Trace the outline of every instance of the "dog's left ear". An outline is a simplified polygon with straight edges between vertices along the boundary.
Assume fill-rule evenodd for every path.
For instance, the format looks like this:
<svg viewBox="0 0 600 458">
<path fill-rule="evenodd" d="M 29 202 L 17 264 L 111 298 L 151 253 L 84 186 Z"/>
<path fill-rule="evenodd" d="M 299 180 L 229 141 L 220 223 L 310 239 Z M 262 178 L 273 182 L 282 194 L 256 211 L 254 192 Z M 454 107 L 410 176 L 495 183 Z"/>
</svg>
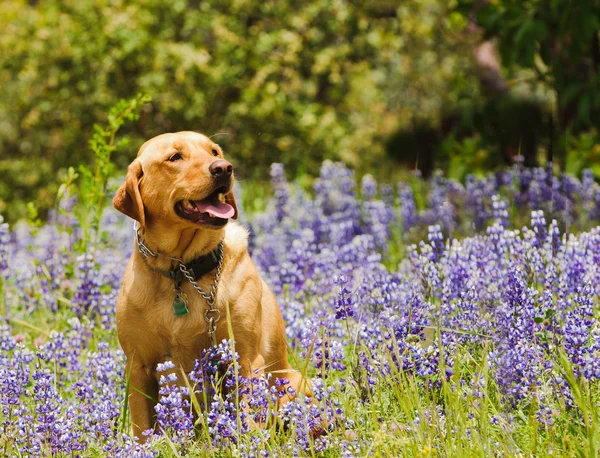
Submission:
<svg viewBox="0 0 600 458">
<path fill-rule="evenodd" d="M 126 178 L 126 182 L 119 188 L 113 200 L 114 207 L 119 211 L 139 222 L 142 228 L 145 224 L 145 217 L 144 206 L 139 188 L 140 182 L 143 175 L 142 165 L 140 160 L 136 159 L 130 164 Z"/>
<path fill-rule="evenodd" d="M 234 195 L 233 188 L 232 190 L 225 194 L 224 197 L 226 203 L 232 206 L 234 210 L 234 214 L 232 218 L 232 219 L 237 220 L 238 218 L 238 210 L 235 197 Z"/>
</svg>

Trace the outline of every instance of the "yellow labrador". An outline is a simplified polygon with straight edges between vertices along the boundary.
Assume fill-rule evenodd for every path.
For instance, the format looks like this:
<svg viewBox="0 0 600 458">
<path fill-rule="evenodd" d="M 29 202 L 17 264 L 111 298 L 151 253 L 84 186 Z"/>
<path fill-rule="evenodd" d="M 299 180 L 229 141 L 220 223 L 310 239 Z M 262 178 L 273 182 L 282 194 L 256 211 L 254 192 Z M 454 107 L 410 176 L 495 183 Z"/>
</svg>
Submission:
<svg viewBox="0 0 600 458">
<path fill-rule="evenodd" d="M 202 351 L 213 343 L 229 337 L 226 308 L 229 308 L 232 329 L 243 374 L 273 372 L 276 377 L 286 377 L 298 393 L 308 391 L 301 375 L 289 366 L 284 323 L 274 295 L 259 275 L 247 251 L 247 231 L 238 224 L 228 220 L 237 218 L 237 209 L 232 187 L 234 178 L 232 165 L 224 159 L 222 149 L 206 136 L 193 132 L 179 132 L 160 135 L 142 145 L 113 201 L 115 208 L 137 221 L 137 244 L 127 266 L 117 304 L 117 323 L 119 340 L 127 358 L 127 372 L 130 376 L 130 410 L 136 436 L 143 442 L 142 432 L 154 427 L 154 409 L 158 396 L 158 379 L 155 369 L 158 363 L 168 360 L 175 362 L 177 372 L 189 372 Z M 194 282 L 204 294 L 197 292 Z"/>
</svg>

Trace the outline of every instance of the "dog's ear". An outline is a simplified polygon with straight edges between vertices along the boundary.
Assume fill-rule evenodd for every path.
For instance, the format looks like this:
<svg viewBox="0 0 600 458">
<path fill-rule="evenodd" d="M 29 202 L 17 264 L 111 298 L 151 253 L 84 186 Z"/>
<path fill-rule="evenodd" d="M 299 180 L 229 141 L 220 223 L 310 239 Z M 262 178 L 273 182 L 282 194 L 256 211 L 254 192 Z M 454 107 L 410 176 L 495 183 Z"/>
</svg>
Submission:
<svg viewBox="0 0 600 458">
<path fill-rule="evenodd" d="M 143 227 L 145 224 L 145 219 L 144 206 L 140 192 L 139 187 L 140 182 L 143 175 L 142 165 L 140 160 L 136 159 L 129 165 L 125 183 L 119 188 L 113 200 L 113 204 L 116 209 L 135 220 Z"/>
<path fill-rule="evenodd" d="M 225 201 L 228 204 L 232 206 L 234 210 L 234 214 L 232 218 L 232 219 L 237 220 L 238 218 L 238 210 L 235 197 L 234 194 L 233 189 L 224 195 Z"/>
</svg>

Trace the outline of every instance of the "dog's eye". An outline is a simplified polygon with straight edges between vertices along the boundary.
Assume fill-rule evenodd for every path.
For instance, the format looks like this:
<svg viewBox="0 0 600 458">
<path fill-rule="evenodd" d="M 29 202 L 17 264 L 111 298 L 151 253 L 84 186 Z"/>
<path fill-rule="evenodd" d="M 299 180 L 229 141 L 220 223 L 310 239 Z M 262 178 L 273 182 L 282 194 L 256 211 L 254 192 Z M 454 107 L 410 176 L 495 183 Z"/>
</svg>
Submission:
<svg viewBox="0 0 600 458">
<path fill-rule="evenodd" d="M 217 149 L 213 148 L 212 151 L 213 156 L 218 156 L 219 154 L 219 153 Z"/>
<path fill-rule="evenodd" d="M 180 160 L 184 159 L 183 158 L 181 154 L 182 153 L 175 153 L 175 154 L 171 156 L 168 160 L 170 162 L 174 162 Z"/>
</svg>

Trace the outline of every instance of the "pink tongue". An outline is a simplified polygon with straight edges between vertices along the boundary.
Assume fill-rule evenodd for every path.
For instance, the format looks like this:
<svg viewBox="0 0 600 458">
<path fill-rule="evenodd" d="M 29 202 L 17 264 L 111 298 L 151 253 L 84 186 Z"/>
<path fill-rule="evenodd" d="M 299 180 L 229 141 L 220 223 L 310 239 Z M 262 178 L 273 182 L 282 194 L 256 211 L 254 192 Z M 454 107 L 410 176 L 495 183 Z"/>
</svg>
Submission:
<svg viewBox="0 0 600 458">
<path fill-rule="evenodd" d="M 234 215 L 235 211 L 231 205 L 224 203 L 217 199 L 215 199 L 214 202 L 209 202 L 206 200 L 198 201 L 194 201 L 196 208 L 201 212 L 205 213 L 209 213 L 216 217 L 225 219 L 230 218 Z"/>
</svg>

